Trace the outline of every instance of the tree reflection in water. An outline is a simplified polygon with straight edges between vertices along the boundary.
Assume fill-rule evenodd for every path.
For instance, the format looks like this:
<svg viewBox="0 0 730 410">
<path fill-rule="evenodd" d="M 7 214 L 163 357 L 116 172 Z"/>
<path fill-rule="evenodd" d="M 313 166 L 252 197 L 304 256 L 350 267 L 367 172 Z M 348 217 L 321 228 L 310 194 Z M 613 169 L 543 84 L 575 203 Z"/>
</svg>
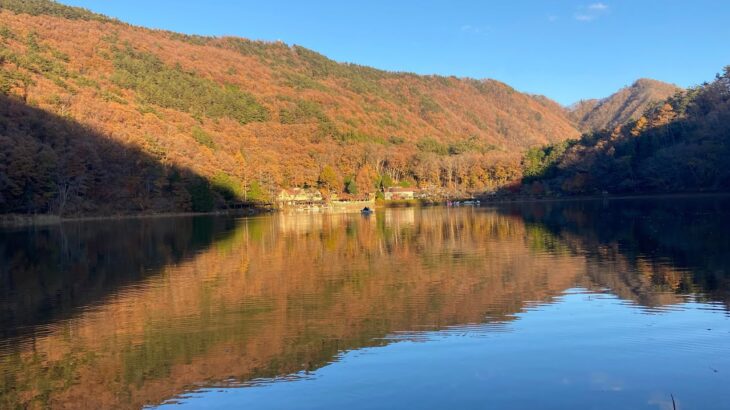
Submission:
<svg viewBox="0 0 730 410">
<path fill-rule="evenodd" d="M 358 214 L 276 215 L 244 219 L 217 218 L 138 220 L 76 224 L 38 230 L 8 232 L 0 235 L 2 336 L 0 406 L 97 408 L 132 407 L 158 403 L 199 386 L 237 384 L 315 370 L 338 359 L 340 352 L 390 344 L 400 331 L 411 335 L 460 325 L 508 322 L 527 309 L 550 302 L 572 288 L 604 289 L 651 312 L 692 300 L 722 303 L 727 308 L 730 236 L 720 228 L 730 225 L 727 198 L 698 200 L 546 203 L 470 209 L 383 210 L 366 219 Z"/>
</svg>

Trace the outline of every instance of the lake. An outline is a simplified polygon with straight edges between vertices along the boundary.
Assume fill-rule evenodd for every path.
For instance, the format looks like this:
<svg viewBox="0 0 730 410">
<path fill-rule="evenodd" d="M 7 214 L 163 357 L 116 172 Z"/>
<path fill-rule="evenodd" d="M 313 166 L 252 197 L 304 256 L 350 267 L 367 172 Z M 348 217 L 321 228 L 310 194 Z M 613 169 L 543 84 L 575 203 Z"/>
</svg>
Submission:
<svg viewBox="0 0 730 410">
<path fill-rule="evenodd" d="M 212 216 L 77 222 L 0 232 L 0 408 L 104 408 L 397 409 L 487 409 L 729 409 L 730 371 L 730 197 L 711 197 L 530 203 L 471 208 L 384 209 L 369 216 L 354 214 L 276 214 L 246 218 Z"/>
</svg>

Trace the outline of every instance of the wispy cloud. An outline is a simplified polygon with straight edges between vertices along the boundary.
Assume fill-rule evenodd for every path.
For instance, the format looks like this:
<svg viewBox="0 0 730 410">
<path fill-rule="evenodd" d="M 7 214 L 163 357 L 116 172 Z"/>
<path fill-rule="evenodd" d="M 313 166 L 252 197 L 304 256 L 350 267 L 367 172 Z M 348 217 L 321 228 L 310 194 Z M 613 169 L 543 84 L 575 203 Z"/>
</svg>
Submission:
<svg viewBox="0 0 730 410">
<path fill-rule="evenodd" d="M 555 15 L 548 15 L 547 18 L 548 21 L 552 23 L 553 22 L 555 22 L 559 20 L 559 16 Z"/>
<path fill-rule="evenodd" d="M 607 4 L 600 2 L 594 3 L 581 7 L 574 15 L 575 20 L 584 22 L 588 22 L 593 21 L 599 18 L 608 13 L 609 7 Z"/>
<path fill-rule="evenodd" d="M 488 27 L 469 25 L 465 25 L 461 26 L 460 31 L 463 33 L 465 33 L 473 35 L 480 35 L 487 34 L 485 33 L 489 31 Z"/>
<path fill-rule="evenodd" d="M 592 21 L 597 18 L 597 16 L 589 14 L 581 13 L 576 13 L 574 16 L 575 20 L 587 22 Z"/>
</svg>

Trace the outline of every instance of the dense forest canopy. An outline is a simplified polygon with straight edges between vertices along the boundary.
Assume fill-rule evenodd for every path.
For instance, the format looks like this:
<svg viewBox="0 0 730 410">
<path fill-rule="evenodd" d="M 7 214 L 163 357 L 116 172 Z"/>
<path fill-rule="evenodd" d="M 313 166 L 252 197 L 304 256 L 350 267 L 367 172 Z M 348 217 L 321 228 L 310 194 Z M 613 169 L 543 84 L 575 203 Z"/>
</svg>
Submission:
<svg viewBox="0 0 730 410">
<path fill-rule="evenodd" d="M 563 142 L 529 150 L 523 159 L 525 189 L 538 195 L 547 192 L 568 194 L 678 192 L 723 191 L 730 189 L 730 169 L 726 166 L 730 160 L 730 65 L 714 81 L 685 91 L 679 91 L 662 103 L 652 107 L 637 119 L 611 129 L 586 134 L 579 140 Z"/>
<path fill-rule="evenodd" d="M 521 93 L 500 82 L 388 72 L 358 65 L 338 63 L 304 47 L 242 39 L 193 36 L 135 27 L 83 10 L 44 0 L 25 1 L 1 0 L 0 9 L 0 90 L 5 102 L 1 117 L 4 161 L 0 173 L 0 209 L 4 212 L 33 212 L 95 213 L 210 209 L 228 200 L 269 201 L 281 187 L 315 187 L 345 196 L 372 194 L 383 186 L 400 184 L 417 186 L 438 194 L 491 190 L 520 177 L 519 152 L 530 146 L 555 142 L 580 135 L 564 109 L 548 99 Z M 115 164 L 125 172 L 103 170 L 105 163 Z M 42 161 L 42 167 L 22 167 L 16 164 Z M 77 128 L 84 138 L 73 138 L 67 127 Z M 56 136 L 44 131 L 50 128 L 62 130 Z"/>
<path fill-rule="evenodd" d="M 115 20 L 99 14 L 94 13 L 86 9 L 59 4 L 54 1 L 44 0 L 0 0 L 0 8 L 6 9 L 18 13 L 23 13 L 35 16 L 42 15 L 51 15 L 71 19 L 91 20 L 111 22 Z"/>
</svg>

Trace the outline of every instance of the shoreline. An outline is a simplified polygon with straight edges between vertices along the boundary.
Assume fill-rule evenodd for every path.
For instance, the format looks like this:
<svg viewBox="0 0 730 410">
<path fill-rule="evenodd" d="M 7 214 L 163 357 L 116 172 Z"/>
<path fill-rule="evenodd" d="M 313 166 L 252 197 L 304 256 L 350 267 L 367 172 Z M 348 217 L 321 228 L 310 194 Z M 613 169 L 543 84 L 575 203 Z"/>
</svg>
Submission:
<svg viewBox="0 0 730 410">
<path fill-rule="evenodd" d="M 222 210 L 207 212 L 174 212 L 104 215 L 96 215 L 63 217 L 56 215 L 42 214 L 34 215 L 10 214 L 0 215 L 0 228 L 21 228 L 35 226 L 40 227 L 72 222 L 136 219 L 187 217 L 200 216 L 221 216 L 225 215 L 242 216 L 254 216 L 279 211 L 278 208 L 257 208 Z M 526 197 L 516 198 L 504 197 L 500 198 L 476 197 L 481 202 L 481 207 L 488 206 L 510 204 L 539 203 L 607 200 L 658 199 L 704 198 L 721 197 L 730 197 L 730 192 L 707 192 L 703 193 L 666 193 L 644 194 L 608 195 L 593 195 L 569 197 L 552 197 L 534 198 Z M 390 203 L 375 203 L 375 208 L 382 208 L 391 209 L 417 207 L 427 207 L 445 205 L 443 201 L 410 201 L 400 202 Z"/>
<path fill-rule="evenodd" d="M 271 212 L 268 208 L 251 208 L 246 210 L 223 210 L 207 212 L 174 212 L 152 213 L 80 216 L 62 217 L 57 215 L 43 214 L 32 215 L 14 214 L 8 214 L 0 215 L 0 228 L 20 228 L 34 226 L 48 226 L 70 222 L 79 222 L 113 220 L 164 218 L 203 216 L 220 216 L 224 215 L 245 216 L 254 216 Z"/>
<path fill-rule="evenodd" d="M 606 195 L 592 195 L 568 197 L 552 197 L 532 198 L 528 197 L 516 198 L 505 197 L 497 199 L 493 199 L 481 197 L 476 197 L 481 201 L 481 205 L 521 203 L 563 202 L 576 201 L 616 200 L 647 199 L 660 199 L 665 198 L 669 199 L 676 198 L 699 198 L 722 197 L 730 196 L 730 192 L 706 192 L 702 193 L 664 193 L 642 194 Z"/>
</svg>

